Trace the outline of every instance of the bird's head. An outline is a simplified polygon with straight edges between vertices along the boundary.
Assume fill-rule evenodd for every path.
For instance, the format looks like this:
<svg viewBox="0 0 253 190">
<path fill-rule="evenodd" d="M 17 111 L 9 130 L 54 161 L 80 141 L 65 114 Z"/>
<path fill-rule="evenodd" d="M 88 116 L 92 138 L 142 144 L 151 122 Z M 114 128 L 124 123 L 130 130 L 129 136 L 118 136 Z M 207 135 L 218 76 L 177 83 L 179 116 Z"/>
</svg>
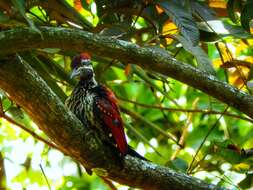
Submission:
<svg viewBox="0 0 253 190">
<path fill-rule="evenodd" d="M 91 61 L 91 56 L 87 53 L 82 53 L 80 54 L 79 54 L 72 59 L 71 67 L 72 69 L 71 78 L 77 77 L 81 79 L 82 80 L 90 80 L 94 77 L 94 73 Z"/>
</svg>

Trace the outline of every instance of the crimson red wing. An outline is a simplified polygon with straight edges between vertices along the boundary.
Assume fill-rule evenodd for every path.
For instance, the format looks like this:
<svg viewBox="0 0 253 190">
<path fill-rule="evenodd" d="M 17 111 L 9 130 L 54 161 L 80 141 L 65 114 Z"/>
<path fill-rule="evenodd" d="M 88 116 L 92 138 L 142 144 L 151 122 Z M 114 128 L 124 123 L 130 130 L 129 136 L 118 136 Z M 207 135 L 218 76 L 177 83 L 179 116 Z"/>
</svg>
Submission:
<svg viewBox="0 0 253 190">
<path fill-rule="evenodd" d="M 100 116 L 103 121 L 103 123 L 108 130 L 112 135 L 118 147 L 118 148 L 122 155 L 126 154 L 128 150 L 128 146 L 126 140 L 123 124 L 118 107 L 116 101 L 116 99 L 114 95 L 110 90 L 103 86 L 100 86 L 100 96 L 97 98 L 95 103 Z"/>
</svg>

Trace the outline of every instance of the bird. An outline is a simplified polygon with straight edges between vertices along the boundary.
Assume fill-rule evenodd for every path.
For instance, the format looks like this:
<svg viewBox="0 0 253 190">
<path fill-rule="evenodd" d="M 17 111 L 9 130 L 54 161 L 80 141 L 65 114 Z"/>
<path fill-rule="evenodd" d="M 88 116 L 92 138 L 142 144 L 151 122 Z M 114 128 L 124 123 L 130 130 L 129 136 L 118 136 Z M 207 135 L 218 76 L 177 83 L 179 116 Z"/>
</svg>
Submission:
<svg viewBox="0 0 253 190">
<path fill-rule="evenodd" d="M 118 105 L 117 100 L 112 90 L 102 84 L 100 84 L 96 81 L 90 54 L 86 52 L 84 52 L 77 55 L 72 59 L 71 66 L 72 71 L 71 78 L 77 78 L 78 82 L 71 94 L 67 99 L 65 103 L 68 108 L 73 112 L 82 123 L 84 127 L 88 127 L 97 133 L 98 137 L 106 144 L 109 145 L 115 149 L 119 157 L 122 158 L 126 156 L 127 154 L 138 158 L 147 161 L 147 159 L 135 151 L 132 147 L 128 145 L 125 134 L 123 121 L 121 117 L 120 112 Z"/>
</svg>

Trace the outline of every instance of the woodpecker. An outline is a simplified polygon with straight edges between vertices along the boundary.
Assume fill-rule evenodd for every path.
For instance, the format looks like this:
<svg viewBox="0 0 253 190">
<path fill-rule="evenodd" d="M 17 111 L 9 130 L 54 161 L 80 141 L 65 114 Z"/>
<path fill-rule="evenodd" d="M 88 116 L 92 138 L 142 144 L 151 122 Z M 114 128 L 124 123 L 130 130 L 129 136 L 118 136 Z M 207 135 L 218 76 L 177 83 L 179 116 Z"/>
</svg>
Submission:
<svg viewBox="0 0 253 190">
<path fill-rule="evenodd" d="M 120 157 L 123 157 L 127 154 L 137 157 L 143 160 L 147 160 L 146 159 L 133 150 L 127 143 L 122 119 L 120 113 L 115 95 L 110 89 L 103 85 L 97 83 L 91 61 L 91 56 L 87 53 L 81 53 L 73 58 L 71 65 L 72 70 L 71 77 L 78 78 L 79 82 L 75 87 L 70 96 L 66 101 L 66 105 L 77 117 L 82 123 L 86 127 L 91 127 L 98 135 L 101 140 L 107 144 L 113 145 L 116 149 Z"/>
</svg>

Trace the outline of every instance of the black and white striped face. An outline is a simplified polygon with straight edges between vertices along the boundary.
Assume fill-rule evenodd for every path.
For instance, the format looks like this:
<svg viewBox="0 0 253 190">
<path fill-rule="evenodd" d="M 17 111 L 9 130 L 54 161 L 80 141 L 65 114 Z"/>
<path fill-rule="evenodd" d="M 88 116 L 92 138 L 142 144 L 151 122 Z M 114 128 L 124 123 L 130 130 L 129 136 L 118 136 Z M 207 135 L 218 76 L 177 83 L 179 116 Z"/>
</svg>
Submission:
<svg viewBox="0 0 253 190">
<path fill-rule="evenodd" d="M 71 77 L 71 78 L 78 77 L 83 80 L 89 80 L 93 78 L 94 77 L 94 73 L 92 65 L 90 58 L 90 55 L 86 53 L 81 53 L 73 58 L 71 65 L 72 70 Z"/>
</svg>

